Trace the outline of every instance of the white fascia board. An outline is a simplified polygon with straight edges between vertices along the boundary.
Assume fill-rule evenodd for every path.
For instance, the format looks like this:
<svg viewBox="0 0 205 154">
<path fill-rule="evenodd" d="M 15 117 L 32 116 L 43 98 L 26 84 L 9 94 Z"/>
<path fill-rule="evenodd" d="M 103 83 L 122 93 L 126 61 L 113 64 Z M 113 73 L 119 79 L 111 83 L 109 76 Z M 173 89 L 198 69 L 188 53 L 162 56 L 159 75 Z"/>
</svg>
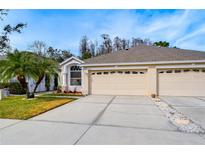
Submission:
<svg viewBox="0 0 205 154">
<path fill-rule="evenodd" d="M 67 63 L 73 59 L 77 61 L 81 64 L 85 63 L 81 60 L 73 56 L 69 58 L 59 64 L 59 66 L 61 66 Z"/>
<path fill-rule="evenodd" d="M 174 68 L 205 68 L 205 64 L 188 64 L 186 65 L 176 65 L 162 66 L 156 66 L 157 69 L 166 69 L 171 68 L 169 69 Z"/>
<path fill-rule="evenodd" d="M 138 62 L 122 63 L 110 63 L 94 64 L 82 64 L 80 65 L 84 67 L 97 66 L 111 66 L 115 65 L 113 66 L 122 65 L 145 65 L 160 64 L 176 64 L 191 63 L 205 63 L 205 60 L 187 60 L 185 61 L 166 61 L 150 62 Z"/>
<path fill-rule="evenodd" d="M 125 70 L 130 69 L 142 69 L 140 70 L 144 69 L 142 70 L 147 69 L 148 69 L 148 67 L 142 66 L 130 66 L 128 67 L 105 67 L 107 68 L 103 67 L 92 68 L 88 68 L 86 69 L 90 71 L 105 70 L 122 70 L 127 69 Z"/>
</svg>

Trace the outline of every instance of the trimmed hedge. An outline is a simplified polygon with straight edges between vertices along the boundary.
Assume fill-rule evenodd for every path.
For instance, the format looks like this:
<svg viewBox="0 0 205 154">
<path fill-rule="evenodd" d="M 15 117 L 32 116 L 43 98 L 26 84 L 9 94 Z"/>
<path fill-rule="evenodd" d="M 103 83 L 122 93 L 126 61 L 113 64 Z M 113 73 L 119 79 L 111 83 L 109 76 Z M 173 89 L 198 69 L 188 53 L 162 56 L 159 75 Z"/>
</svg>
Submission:
<svg viewBox="0 0 205 154">
<path fill-rule="evenodd" d="M 25 94 L 26 92 L 25 91 L 21 86 L 19 82 L 12 82 L 10 83 L 0 83 L 0 89 L 8 88 L 10 93 L 11 94 Z"/>
</svg>

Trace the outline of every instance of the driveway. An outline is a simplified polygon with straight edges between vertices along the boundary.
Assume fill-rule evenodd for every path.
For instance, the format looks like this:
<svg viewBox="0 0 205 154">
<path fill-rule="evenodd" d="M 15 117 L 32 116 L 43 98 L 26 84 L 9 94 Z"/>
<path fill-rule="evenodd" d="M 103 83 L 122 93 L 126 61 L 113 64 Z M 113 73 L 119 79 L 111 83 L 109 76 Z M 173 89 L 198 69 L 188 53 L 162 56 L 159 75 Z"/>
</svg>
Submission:
<svg viewBox="0 0 205 154">
<path fill-rule="evenodd" d="M 165 116 L 154 104 L 149 97 L 143 96 L 108 96 L 92 95 L 80 99 L 74 102 L 67 104 L 28 120 L 24 121 L 6 120 L 0 119 L 0 125 L 3 124 L 0 128 L 0 144 L 205 144 L 205 138 L 196 134 L 191 134 L 179 132 L 168 120 Z"/>
<path fill-rule="evenodd" d="M 171 105 L 176 109 L 184 114 L 195 122 L 199 124 L 204 128 L 205 128 L 205 97 L 177 97 L 165 96 L 160 98 L 165 101 L 165 102 Z"/>
</svg>

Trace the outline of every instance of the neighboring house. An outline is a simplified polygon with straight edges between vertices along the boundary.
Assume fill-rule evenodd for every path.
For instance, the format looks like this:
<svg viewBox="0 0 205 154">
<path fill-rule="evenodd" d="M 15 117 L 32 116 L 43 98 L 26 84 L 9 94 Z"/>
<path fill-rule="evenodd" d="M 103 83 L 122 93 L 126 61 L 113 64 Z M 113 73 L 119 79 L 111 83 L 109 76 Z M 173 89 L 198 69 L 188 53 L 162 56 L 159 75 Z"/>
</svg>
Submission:
<svg viewBox="0 0 205 154">
<path fill-rule="evenodd" d="M 36 92 L 42 92 L 47 91 L 47 89 L 45 85 L 45 76 L 44 78 L 38 86 Z M 29 91 L 32 92 L 35 86 L 35 82 L 32 78 L 28 78 L 30 79 L 27 79 L 29 88 Z M 50 83 L 50 88 L 49 88 L 51 91 L 54 90 L 55 86 L 54 88 L 54 78 L 51 78 Z M 9 81 L 10 82 L 17 82 L 19 81 L 15 78 L 14 78 Z"/>
<path fill-rule="evenodd" d="M 45 77 L 39 85 L 36 91 L 36 92 L 40 92 L 47 91 L 47 89 L 45 85 Z M 33 90 L 35 86 L 35 81 L 31 78 L 27 79 L 28 81 L 29 90 L 30 92 L 33 91 Z M 55 77 L 51 78 L 50 83 L 50 90 L 54 90 L 55 86 L 54 88 L 54 78 Z M 11 78 L 9 82 L 18 82 L 16 78 L 13 78 L 12 80 Z M 0 60 L 4 59 L 6 57 L 0 56 Z"/>
<path fill-rule="evenodd" d="M 82 91 L 85 95 L 89 94 L 112 95 L 149 95 L 153 94 L 175 96 L 205 96 L 205 52 L 201 52 L 197 51 L 151 46 L 139 45 L 139 46 L 126 50 L 103 55 L 85 60 L 84 62 L 74 57 L 72 57 L 60 64 L 61 68 L 61 82 L 62 86 L 65 91 Z"/>
</svg>

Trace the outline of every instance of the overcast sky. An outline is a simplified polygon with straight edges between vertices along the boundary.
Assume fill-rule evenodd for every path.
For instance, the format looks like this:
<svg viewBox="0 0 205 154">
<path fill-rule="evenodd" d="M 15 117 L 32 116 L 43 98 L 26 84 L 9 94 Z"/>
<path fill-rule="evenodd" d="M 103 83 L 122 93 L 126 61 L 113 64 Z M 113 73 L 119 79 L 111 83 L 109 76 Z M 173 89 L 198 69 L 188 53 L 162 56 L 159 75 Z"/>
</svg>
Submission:
<svg viewBox="0 0 205 154">
<path fill-rule="evenodd" d="M 70 49 L 73 54 L 78 55 L 79 41 L 83 35 L 87 35 L 90 40 L 99 40 L 101 34 L 105 33 L 110 34 L 111 38 L 117 36 L 128 39 L 132 37 L 150 38 L 153 41 L 158 41 L 162 40 L 170 42 L 172 46 L 176 46 L 184 49 L 205 50 L 205 10 L 10 10 L 8 15 L 2 23 L 2 20 L 0 26 L 10 23 L 15 24 L 19 22 L 27 23 L 27 27 L 23 30 L 22 34 L 13 34 L 11 37 L 11 44 L 13 48 L 17 48 L 21 50 L 26 50 L 31 43 L 35 40 L 41 40 L 47 43 L 48 46 L 52 46 L 55 48 L 66 49 Z"/>
</svg>

